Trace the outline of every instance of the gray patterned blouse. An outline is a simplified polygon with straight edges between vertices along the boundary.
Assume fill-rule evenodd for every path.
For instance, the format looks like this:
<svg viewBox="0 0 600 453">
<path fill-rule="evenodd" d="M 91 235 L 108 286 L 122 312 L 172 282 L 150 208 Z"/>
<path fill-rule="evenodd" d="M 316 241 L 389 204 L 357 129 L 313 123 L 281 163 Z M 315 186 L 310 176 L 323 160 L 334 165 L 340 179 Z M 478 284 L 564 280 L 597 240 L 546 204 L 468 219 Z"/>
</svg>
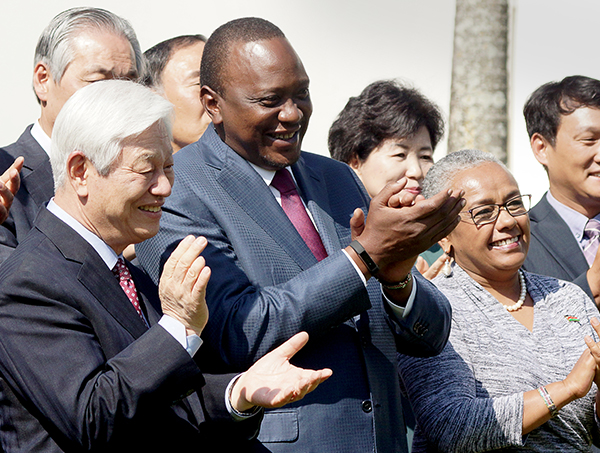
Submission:
<svg viewBox="0 0 600 453">
<path fill-rule="evenodd" d="M 559 415 L 527 435 L 522 437 L 523 393 L 565 378 L 586 347 L 583 336 L 590 335 L 598 341 L 589 323 L 592 316 L 600 318 L 596 306 L 581 289 L 572 283 L 525 272 L 528 293 L 534 301 L 534 324 L 531 332 L 511 316 L 496 299 L 455 264 L 452 277 L 439 276 L 433 281 L 448 298 L 453 308 L 452 327 L 449 343 L 440 355 L 432 358 L 418 358 L 399 355 L 399 372 L 418 421 L 412 452 L 478 452 L 494 450 L 552 452 L 591 451 L 592 437 L 600 441 L 600 433 L 594 414 L 595 384 L 587 396 L 571 403 L 560 410 Z"/>
</svg>

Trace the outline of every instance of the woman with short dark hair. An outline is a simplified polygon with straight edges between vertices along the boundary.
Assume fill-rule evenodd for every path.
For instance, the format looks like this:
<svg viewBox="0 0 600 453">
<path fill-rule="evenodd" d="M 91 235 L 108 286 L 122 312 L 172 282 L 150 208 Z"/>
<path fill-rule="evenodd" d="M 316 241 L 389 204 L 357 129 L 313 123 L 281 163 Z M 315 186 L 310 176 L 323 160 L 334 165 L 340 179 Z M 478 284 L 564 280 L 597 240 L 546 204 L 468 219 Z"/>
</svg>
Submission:
<svg viewBox="0 0 600 453">
<path fill-rule="evenodd" d="M 332 157 L 350 165 L 362 182 L 370 196 L 374 197 L 388 183 L 397 181 L 405 177 L 407 181 L 404 190 L 415 196 L 421 194 L 421 184 L 426 173 L 433 164 L 433 153 L 444 133 L 444 120 L 438 107 L 415 89 L 391 80 L 381 80 L 373 83 L 366 87 L 359 96 L 350 98 L 348 102 L 331 127 L 329 133 L 329 149 Z M 440 248 L 436 245 L 422 255 L 424 259 L 417 262 L 418 269 L 428 278 L 433 278 L 439 271 L 445 260 Z"/>
</svg>

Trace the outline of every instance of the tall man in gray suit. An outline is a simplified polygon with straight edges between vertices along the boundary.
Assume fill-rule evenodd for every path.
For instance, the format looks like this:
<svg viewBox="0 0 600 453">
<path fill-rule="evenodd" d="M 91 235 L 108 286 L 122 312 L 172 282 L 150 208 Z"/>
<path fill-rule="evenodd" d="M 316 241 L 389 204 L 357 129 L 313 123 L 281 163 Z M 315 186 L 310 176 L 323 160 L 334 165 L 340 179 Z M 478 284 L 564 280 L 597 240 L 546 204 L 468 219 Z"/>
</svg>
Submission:
<svg viewBox="0 0 600 453">
<path fill-rule="evenodd" d="M 209 241 L 203 255 L 215 274 L 206 289 L 211 318 L 203 335 L 207 366 L 241 369 L 297 331 L 308 330 L 312 340 L 294 362 L 311 368 L 325 363 L 334 370 L 332 378 L 309 396 L 285 409 L 267 412 L 259 435 L 260 451 L 394 452 L 407 450 L 396 364 L 396 349 L 412 355 L 433 355 L 443 350 L 450 329 L 450 308 L 446 299 L 430 284 L 410 271 L 418 255 L 455 227 L 462 204 L 460 195 L 444 193 L 429 200 L 405 198 L 400 191 L 406 181 L 390 184 L 371 202 L 364 230 L 350 227 L 359 225 L 370 200 L 351 168 L 342 163 L 300 150 L 312 111 L 308 77 L 297 54 L 278 27 L 262 19 L 244 17 L 221 26 L 207 40 L 201 66 L 201 101 L 213 121 L 199 141 L 175 154 L 176 183 L 172 198 L 165 204 L 159 235 L 135 248 L 141 263 L 156 279 L 161 264 L 177 242 L 187 234 L 203 234 Z"/>
<path fill-rule="evenodd" d="M 536 158 L 544 167 L 548 175 L 550 189 L 530 212 L 531 226 L 531 243 L 524 267 L 529 271 L 575 282 L 600 304 L 600 258 L 597 253 L 600 229 L 600 81 L 585 76 L 572 76 L 557 82 L 550 82 L 540 87 L 531 94 L 523 109 L 532 150 Z"/>
<path fill-rule="evenodd" d="M 33 86 L 41 111 L 39 120 L 28 127 L 16 142 L 0 150 L 0 171 L 4 171 L 18 155 L 25 158 L 21 176 L 21 187 L 16 197 L 8 219 L 0 228 L 0 261 L 4 260 L 25 236 L 32 226 L 40 207 L 54 195 L 54 183 L 49 161 L 50 143 L 54 122 L 65 101 L 80 88 L 96 81 L 115 78 L 136 79 L 143 69 L 142 53 L 134 31 L 127 21 L 108 11 L 96 8 L 81 7 L 67 10 L 57 15 L 41 34 L 36 47 L 34 63 Z"/>
</svg>

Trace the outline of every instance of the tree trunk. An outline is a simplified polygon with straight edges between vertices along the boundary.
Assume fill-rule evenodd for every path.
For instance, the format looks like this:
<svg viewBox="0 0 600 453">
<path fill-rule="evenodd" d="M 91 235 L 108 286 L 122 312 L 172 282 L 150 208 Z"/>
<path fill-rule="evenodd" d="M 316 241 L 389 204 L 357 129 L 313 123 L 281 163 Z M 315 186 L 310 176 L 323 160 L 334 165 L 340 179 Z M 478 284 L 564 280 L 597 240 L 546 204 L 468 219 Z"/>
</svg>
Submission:
<svg viewBox="0 0 600 453">
<path fill-rule="evenodd" d="M 456 8 L 449 131 L 448 152 L 469 148 L 475 148 L 490 152 L 506 163 L 507 153 L 508 120 L 507 116 L 508 84 L 507 60 L 508 56 L 508 0 L 456 0 Z"/>
</svg>

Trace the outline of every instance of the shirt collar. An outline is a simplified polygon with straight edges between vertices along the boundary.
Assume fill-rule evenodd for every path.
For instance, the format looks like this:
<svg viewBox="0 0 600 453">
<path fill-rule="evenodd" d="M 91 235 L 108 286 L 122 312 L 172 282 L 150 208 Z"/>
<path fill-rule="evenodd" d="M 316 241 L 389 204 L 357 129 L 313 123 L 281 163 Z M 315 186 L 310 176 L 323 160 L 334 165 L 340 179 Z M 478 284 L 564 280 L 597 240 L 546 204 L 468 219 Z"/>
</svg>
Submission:
<svg viewBox="0 0 600 453">
<path fill-rule="evenodd" d="M 260 167 L 248 161 L 247 161 L 252 168 L 262 177 L 262 178 L 268 187 L 271 183 L 275 175 L 276 171 L 267 170 Z M 297 185 L 296 181 L 290 167 L 289 166 L 284 168 L 290 173 L 295 184 Z"/>
<path fill-rule="evenodd" d="M 107 266 L 108 268 L 112 270 L 116 264 L 119 257 L 112 248 L 108 246 L 105 242 L 92 232 L 85 227 L 77 220 L 65 211 L 54 202 L 54 198 L 52 198 L 47 205 L 47 209 L 62 221 L 68 225 L 93 247 L 100 256 Z"/>
<path fill-rule="evenodd" d="M 565 222 L 574 236 L 580 244 L 584 239 L 584 233 L 585 227 L 589 219 L 584 215 L 567 206 L 560 202 L 548 191 L 546 197 L 549 204 L 556 210 L 559 215 Z M 600 221 L 600 214 L 594 218 Z"/>
<path fill-rule="evenodd" d="M 35 121 L 32 127 L 30 132 L 33 137 L 38 143 L 46 153 L 50 157 L 51 143 L 51 139 L 44 131 L 40 125 L 39 121 Z"/>
</svg>

